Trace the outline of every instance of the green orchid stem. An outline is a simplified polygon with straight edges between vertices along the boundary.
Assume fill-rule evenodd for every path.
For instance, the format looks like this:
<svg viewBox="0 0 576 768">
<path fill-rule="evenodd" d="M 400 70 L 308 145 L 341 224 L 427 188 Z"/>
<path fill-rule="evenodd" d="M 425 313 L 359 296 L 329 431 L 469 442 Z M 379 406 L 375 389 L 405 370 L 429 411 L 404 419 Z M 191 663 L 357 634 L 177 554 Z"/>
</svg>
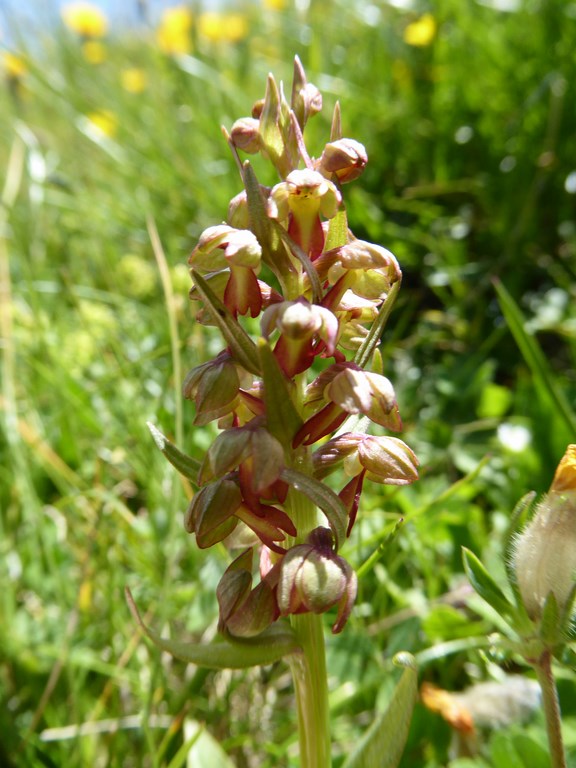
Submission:
<svg viewBox="0 0 576 768">
<path fill-rule="evenodd" d="M 297 704 L 300 751 L 300 768 L 331 768 L 331 745 L 328 703 L 328 690 L 324 635 L 322 617 L 313 613 L 292 616 L 292 625 L 304 653 L 289 657 Z"/>
<path fill-rule="evenodd" d="M 300 753 L 300 768 L 331 768 L 331 741 L 328 702 L 328 689 L 324 631 L 322 616 L 310 613 L 290 616 L 290 620 L 302 653 L 288 657 L 294 683 L 297 706 Z M 319 525 L 319 512 L 315 505 L 303 494 L 291 487 L 286 502 L 286 507 L 299 532 L 298 539 L 291 543 L 302 543 L 310 531 Z M 293 457 L 293 467 L 307 474 L 312 473 L 309 450 L 300 448 Z M 300 396 L 295 405 L 300 409 L 303 386 L 303 377 L 297 377 L 297 392 Z"/>
<path fill-rule="evenodd" d="M 552 768 L 567 768 L 567 764 L 561 730 L 561 715 L 556 685 L 552 670 L 552 655 L 549 651 L 545 651 L 534 665 L 536 673 L 542 692 L 543 705 L 545 716 Z"/>
</svg>

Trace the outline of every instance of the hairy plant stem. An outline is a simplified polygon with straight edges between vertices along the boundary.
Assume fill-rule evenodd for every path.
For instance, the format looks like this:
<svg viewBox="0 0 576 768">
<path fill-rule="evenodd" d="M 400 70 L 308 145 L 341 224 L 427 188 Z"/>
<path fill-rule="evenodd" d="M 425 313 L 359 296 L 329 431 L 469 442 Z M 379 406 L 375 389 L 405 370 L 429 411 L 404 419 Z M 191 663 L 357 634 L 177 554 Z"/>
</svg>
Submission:
<svg viewBox="0 0 576 768">
<path fill-rule="evenodd" d="M 533 665 L 542 691 L 542 696 L 552 768 L 566 768 L 567 764 L 561 730 L 561 716 L 556 685 L 552 670 L 552 655 L 550 651 L 545 651 Z"/>
</svg>

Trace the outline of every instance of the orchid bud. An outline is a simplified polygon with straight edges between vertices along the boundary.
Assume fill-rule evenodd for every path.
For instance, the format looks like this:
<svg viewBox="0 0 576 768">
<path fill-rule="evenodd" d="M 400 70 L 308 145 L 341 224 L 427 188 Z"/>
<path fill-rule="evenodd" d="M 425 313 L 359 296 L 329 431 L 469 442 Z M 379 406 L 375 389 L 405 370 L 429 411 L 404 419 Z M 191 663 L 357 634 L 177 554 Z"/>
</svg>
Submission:
<svg viewBox="0 0 576 768">
<path fill-rule="evenodd" d="M 203 488 L 195 494 L 186 513 L 184 524 L 187 532 L 196 534 L 196 540 L 199 548 L 207 548 L 227 537 L 234 530 L 239 520 L 234 516 L 242 501 L 238 485 L 230 479 L 223 478 Z"/>
<path fill-rule="evenodd" d="M 350 565 L 340 556 L 334 553 L 332 535 L 330 529 L 319 527 L 310 533 L 306 544 L 298 545 L 289 550 L 281 562 L 277 598 L 281 615 L 306 612 L 323 613 L 338 604 L 337 619 L 332 628 L 333 633 L 337 633 L 342 630 L 351 612 L 357 594 L 357 577 Z"/>
<path fill-rule="evenodd" d="M 237 148 L 249 154 L 255 154 L 259 152 L 261 147 L 261 143 L 259 131 L 259 120 L 251 117 L 247 117 L 237 120 L 233 125 L 230 132 L 230 138 L 233 145 Z"/>
<path fill-rule="evenodd" d="M 368 299 L 378 299 L 386 296 L 392 285 L 401 279 L 402 274 L 398 263 L 394 255 L 384 247 L 361 240 L 355 239 L 344 245 L 325 252 L 315 261 L 315 267 L 321 279 L 326 279 L 333 284 L 346 274 L 353 277 L 351 289 L 354 293 Z"/>
<path fill-rule="evenodd" d="M 257 636 L 267 628 L 278 616 L 278 610 L 272 586 L 267 580 L 263 580 L 252 590 L 252 550 L 248 549 L 237 558 L 228 568 L 223 575 L 217 588 L 217 597 L 219 605 L 219 632 L 229 632 L 232 636 L 247 638 Z"/>
<path fill-rule="evenodd" d="M 210 227 L 203 232 L 198 243 L 189 258 L 189 264 L 200 272 L 213 272 L 232 265 L 259 270 L 262 252 L 261 246 L 253 233 L 247 229 L 239 230 L 224 224 Z"/>
<path fill-rule="evenodd" d="M 365 415 L 373 421 L 394 431 L 399 431 L 402 427 L 393 387 L 390 381 L 385 377 L 378 374 L 351 367 L 346 367 L 327 385 L 325 393 L 328 398 L 348 413 Z"/>
<path fill-rule="evenodd" d="M 347 183 L 353 181 L 361 175 L 368 161 L 366 150 L 362 144 L 352 139 L 343 138 L 326 145 L 317 166 L 317 170 L 328 176 L 334 174 L 340 183 Z"/>
<path fill-rule="evenodd" d="M 548 594 L 553 593 L 560 612 L 566 609 L 576 582 L 576 445 L 570 445 L 557 468 L 553 482 L 548 493 L 538 504 L 535 516 L 515 541 L 512 560 L 521 597 L 527 612 L 532 619 L 539 619 Z"/>
<path fill-rule="evenodd" d="M 195 367 L 187 375 L 183 385 L 183 393 L 185 398 L 194 399 L 196 407 L 195 425 L 204 425 L 234 410 L 237 403 L 237 399 L 240 382 L 238 372 L 229 352 L 225 350 L 213 360 Z"/>
<path fill-rule="evenodd" d="M 341 464 L 347 476 L 352 477 L 362 472 L 366 473 L 366 478 L 375 482 L 388 485 L 408 485 L 418 480 L 418 459 L 410 448 L 399 438 L 387 436 L 374 436 L 348 432 L 328 440 L 313 453 L 313 464 L 316 477 L 324 477 Z"/>
</svg>

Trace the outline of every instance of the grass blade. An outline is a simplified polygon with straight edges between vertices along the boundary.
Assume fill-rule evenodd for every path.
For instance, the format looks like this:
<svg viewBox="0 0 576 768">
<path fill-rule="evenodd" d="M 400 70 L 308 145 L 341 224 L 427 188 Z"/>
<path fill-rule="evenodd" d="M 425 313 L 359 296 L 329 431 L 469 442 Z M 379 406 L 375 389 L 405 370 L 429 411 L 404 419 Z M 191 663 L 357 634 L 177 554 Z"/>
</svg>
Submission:
<svg viewBox="0 0 576 768">
<path fill-rule="evenodd" d="M 571 434 L 576 434 L 576 413 L 568 402 L 562 390 L 558 387 L 553 374 L 541 349 L 536 339 L 525 331 L 525 319 L 513 298 L 500 281 L 494 281 L 495 288 L 504 317 L 526 363 L 529 367 L 540 390 L 552 403 L 557 413 L 562 419 Z"/>
</svg>

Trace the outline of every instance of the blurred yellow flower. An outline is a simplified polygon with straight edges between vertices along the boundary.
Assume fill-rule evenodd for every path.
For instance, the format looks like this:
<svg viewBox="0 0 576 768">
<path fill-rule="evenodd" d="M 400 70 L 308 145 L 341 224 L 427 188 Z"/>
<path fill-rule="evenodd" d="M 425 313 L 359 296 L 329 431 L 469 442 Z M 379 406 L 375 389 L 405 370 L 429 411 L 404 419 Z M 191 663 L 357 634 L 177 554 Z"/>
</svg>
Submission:
<svg viewBox="0 0 576 768">
<path fill-rule="evenodd" d="M 263 0 L 263 4 L 264 8 L 268 10 L 279 11 L 284 10 L 288 4 L 287 0 Z"/>
<path fill-rule="evenodd" d="M 409 24 L 404 31 L 404 41 L 409 45 L 421 47 L 428 46 L 433 40 L 436 34 L 437 24 L 432 14 L 426 13 L 417 20 Z"/>
<path fill-rule="evenodd" d="M 100 110 L 100 111 L 89 113 L 87 117 L 93 128 L 101 135 L 111 138 L 116 135 L 118 122 L 116 115 L 108 110 Z"/>
<path fill-rule="evenodd" d="M 122 70 L 120 74 L 122 87 L 128 92 L 137 94 L 143 92 L 147 86 L 147 79 L 145 71 L 139 68 L 128 68 Z"/>
<path fill-rule="evenodd" d="M 207 12 L 201 15 L 198 20 L 198 31 L 199 35 L 212 42 L 228 42 L 232 43 L 237 42 L 245 38 L 248 34 L 248 24 L 246 19 L 243 15 L 236 13 L 229 13 Z"/>
<path fill-rule="evenodd" d="M 27 71 L 26 63 L 22 57 L 9 52 L 4 52 L 2 59 L 2 66 L 8 78 L 15 80 L 20 79 Z"/>
<path fill-rule="evenodd" d="M 86 40 L 82 46 L 82 51 L 84 58 L 88 63 L 96 65 L 105 61 L 107 54 L 106 46 L 101 42 L 97 40 Z"/>
<path fill-rule="evenodd" d="M 100 8 L 88 2 L 72 3 L 63 7 L 61 13 L 64 24 L 72 31 L 83 37 L 90 38 L 97 38 L 105 36 L 108 26 L 107 18 Z"/>
<path fill-rule="evenodd" d="M 576 491 L 576 444 L 570 444 L 567 448 L 565 453 L 556 470 L 551 488 L 551 492 L 561 493 L 569 491 Z"/>
<path fill-rule="evenodd" d="M 182 5 L 167 9 L 163 12 L 157 32 L 157 38 L 160 49 L 165 53 L 171 55 L 188 53 L 191 49 L 191 38 L 190 34 L 192 25 L 192 14 L 190 10 L 187 6 Z"/>
</svg>

